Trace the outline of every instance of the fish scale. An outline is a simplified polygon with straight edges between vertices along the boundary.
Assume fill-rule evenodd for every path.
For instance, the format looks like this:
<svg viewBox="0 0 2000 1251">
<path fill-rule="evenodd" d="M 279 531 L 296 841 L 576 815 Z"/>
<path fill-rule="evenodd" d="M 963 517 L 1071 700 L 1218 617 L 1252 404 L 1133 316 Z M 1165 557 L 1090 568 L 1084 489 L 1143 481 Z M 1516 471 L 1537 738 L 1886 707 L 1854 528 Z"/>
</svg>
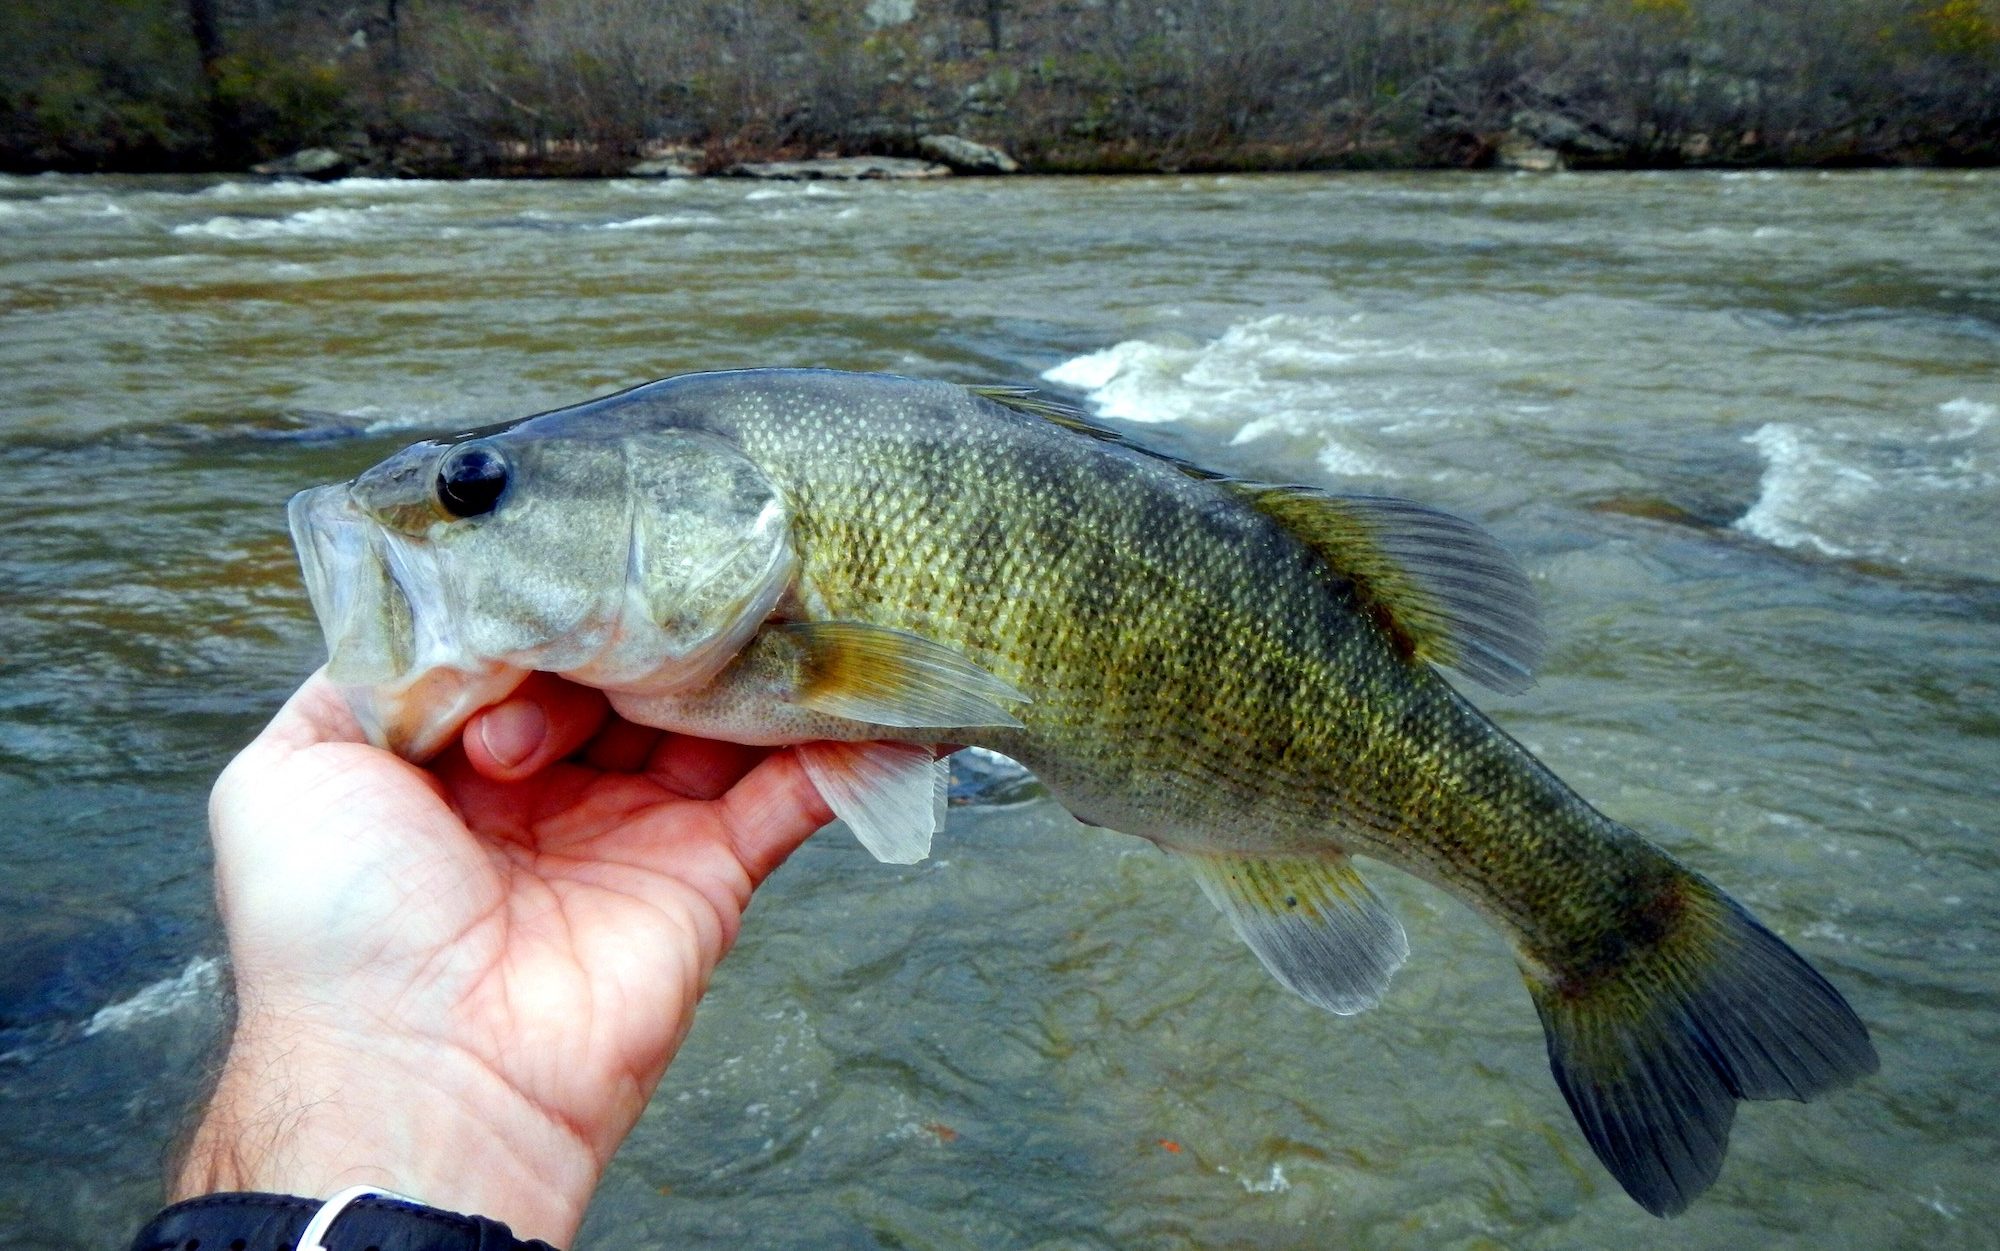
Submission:
<svg viewBox="0 0 2000 1251">
<path fill-rule="evenodd" d="M 906 863 L 924 856 L 943 809 L 941 743 L 981 745 L 1018 758 L 1076 815 L 1173 850 L 1275 978 L 1337 1014 L 1373 1006 L 1409 950 L 1401 926 L 1351 865 L 1350 852 L 1382 860 L 1441 886 L 1493 922 L 1513 947 L 1546 1032 L 1551 1069 L 1589 1143 L 1633 1198 L 1658 1215 L 1679 1212 L 1716 1177 L 1738 1099 L 1815 1096 L 1876 1067 L 1865 1029 L 1825 979 L 1720 890 L 1579 797 L 1439 676 L 1443 665 L 1507 691 L 1528 681 L 1540 642 L 1527 580 L 1492 540 L 1467 522 L 1406 502 L 1239 481 L 1136 447 L 1058 407 L 1018 392 L 823 371 L 745 371 L 675 378 L 461 441 L 419 444 L 357 479 L 295 501 L 294 526 L 339 677 L 384 741 L 415 756 L 528 670 L 547 667 L 604 688 L 621 714 L 648 725 L 757 743 L 791 743 L 834 810 L 878 857 Z M 407 673 L 371 653 L 393 643 L 402 613 L 447 651 L 452 637 L 519 639 L 511 651 L 464 648 Z M 458 457 L 509 469 L 504 491 L 444 493 Z"/>
</svg>

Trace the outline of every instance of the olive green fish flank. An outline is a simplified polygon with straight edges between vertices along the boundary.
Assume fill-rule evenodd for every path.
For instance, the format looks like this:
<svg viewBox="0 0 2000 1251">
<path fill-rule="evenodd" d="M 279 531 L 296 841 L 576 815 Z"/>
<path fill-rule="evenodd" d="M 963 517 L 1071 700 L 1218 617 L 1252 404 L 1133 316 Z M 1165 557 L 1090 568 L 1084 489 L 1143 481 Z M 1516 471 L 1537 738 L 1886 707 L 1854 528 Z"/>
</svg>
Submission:
<svg viewBox="0 0 2000 1251">
<path fill-rule="evenodd" d="M 1331 1012 L 1357 1012 L 1381 1000 L 1410 948 L 1402 927 L 1354 868 L 1359 856 L 1420 876 L 1470 905 L 1509 943 L 1544 1026 L 1550 1070 L 1592 1150 L 1636 1202 L 1658 1215 L 1678 1213 L 1717 1177 L 1739 1100 L 1816 1097 L 1876 1068 L 1868 1033 L 1833 986 L 1722 891 L 1580 797 L 1454 689 L 1441 667 L 1506 692 L 1532 682 L 1543 643 L 1529 580 L 1500 544 L 1472 523 L 1409 501 L 1241 481 L 1144 448 L 1032 393 L 819 370 L 749 370 L 672 378 L 483 434 L 508 477 L 481 461 L 479 517 L 455 518 L 431 496 L 447 443 L 420 444 L 356 480 L 310 491 L 292 505 L 293 528 L 336 673 L 379 742 L 418 758 L 529 670 L 555 671 L 604 690 L 616 710 L 640 723 L 749 743 L 794 744 L 823 797 L 876 857 L 904 864 L 924 857 L 943 815 L 938 744 L 980 745 L 1019 759 L 1076 816 L 1174 851 L 1253 953 L 1282 984 Z"/>
</svg>

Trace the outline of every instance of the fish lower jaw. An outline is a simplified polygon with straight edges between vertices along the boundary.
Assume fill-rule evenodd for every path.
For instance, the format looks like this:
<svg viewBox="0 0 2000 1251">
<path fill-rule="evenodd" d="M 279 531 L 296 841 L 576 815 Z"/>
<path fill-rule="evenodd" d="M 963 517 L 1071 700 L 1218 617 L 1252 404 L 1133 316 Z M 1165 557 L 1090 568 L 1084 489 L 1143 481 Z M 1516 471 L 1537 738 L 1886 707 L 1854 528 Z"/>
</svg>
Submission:
<svg viewBox="0 0 2000 1251">
<path fill-rule="evenodd" d="M 508 698 L 530 674 L 530 669 L 493 664 L 476 670 L 430 668 L 399 684 L 343 685 L 344 693 L 370 743 L 421 764 L 447 747 L 474 713 Z"/>
</svg>

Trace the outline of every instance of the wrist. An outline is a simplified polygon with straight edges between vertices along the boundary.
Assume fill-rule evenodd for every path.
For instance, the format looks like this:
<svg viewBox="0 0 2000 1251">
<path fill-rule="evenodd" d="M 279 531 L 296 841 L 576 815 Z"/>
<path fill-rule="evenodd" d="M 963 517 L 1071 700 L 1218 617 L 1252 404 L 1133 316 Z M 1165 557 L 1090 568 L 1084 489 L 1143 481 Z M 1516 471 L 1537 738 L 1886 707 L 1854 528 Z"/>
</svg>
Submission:
<svg viewBox="0 0 2000 1251">
<path fill-rule="evenodd" d="M 171 1192 L 175 1200 L 221 1191 L 259 1191 L 324 1198 L 353 1185 L 373 1185 L 405 1194 L 434 1207 L 486 1216 L 510 1225 L 520 1236 L 565 1245 L 571 1242 L 605 1163 L 589 1143 L 504 1081 L 489 1064 L 451 1045 L 420 1040 L 369 1037 L 317 1028 L 302 1018 L 265 1016 L 239 1022 L 222 1072 Z"/>
</svg>

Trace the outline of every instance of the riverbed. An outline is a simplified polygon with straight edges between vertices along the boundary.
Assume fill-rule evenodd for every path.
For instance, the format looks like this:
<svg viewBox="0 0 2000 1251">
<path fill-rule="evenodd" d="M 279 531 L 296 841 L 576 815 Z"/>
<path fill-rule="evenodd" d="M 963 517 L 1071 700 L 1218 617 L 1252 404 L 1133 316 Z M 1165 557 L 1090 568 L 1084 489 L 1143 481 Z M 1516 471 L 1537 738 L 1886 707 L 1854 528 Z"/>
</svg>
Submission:
<svg viewBox="0 0 2000 1251">
<path fill-rule="evenodd" d="M 1641 829 L 1738 896 L 1839 986 L 1875 1034 L 1881 1074 L 1810 1105 L 1746 1105 L 1716 1188 L 1669 1227 L 1640 1212 L 1595 1163 L 1548 1075 L 1536 1017 L 1499 937 L 1444 895 L 1380 867 L 1371 875 L 1405 920 L 1414 953 L 1380 1009 L 1343 1020 L 1275 986 L 1176 865 L 1139 840 L 1079 825 L 1001 761 L 964 768 L 949 826 L 923 865 L 878 865 L 837 828 L 814 839 L 766 886 L 648 1115 L 611 1168 L 582 1247 L 1920 1247 L 1997 1245 L 2000 999 L 2000 181 L 1990 171 L 1546 175 L 1408 174 L 784 184 L 719 181 L 261 183 L 237 179 L 0 177 L 0 933 L 0 1247 L 117 1246 L 158 1203 L 160 1164 L 214 1051 L 223 983 L 202 820 L 207 782 L 320 656 L 283 523 L 291 492 L 349 475 L 418 435 L 493 423 L 686 370 L 800 364 L 1042 386 L 1153 444 L 1242 475 L 1412 496 L 1480 521 L 1521 558 L 1543 601 L 1551 648 L 1536 688 L 1478 701 L 1596 805 Z"/>
</svg>

